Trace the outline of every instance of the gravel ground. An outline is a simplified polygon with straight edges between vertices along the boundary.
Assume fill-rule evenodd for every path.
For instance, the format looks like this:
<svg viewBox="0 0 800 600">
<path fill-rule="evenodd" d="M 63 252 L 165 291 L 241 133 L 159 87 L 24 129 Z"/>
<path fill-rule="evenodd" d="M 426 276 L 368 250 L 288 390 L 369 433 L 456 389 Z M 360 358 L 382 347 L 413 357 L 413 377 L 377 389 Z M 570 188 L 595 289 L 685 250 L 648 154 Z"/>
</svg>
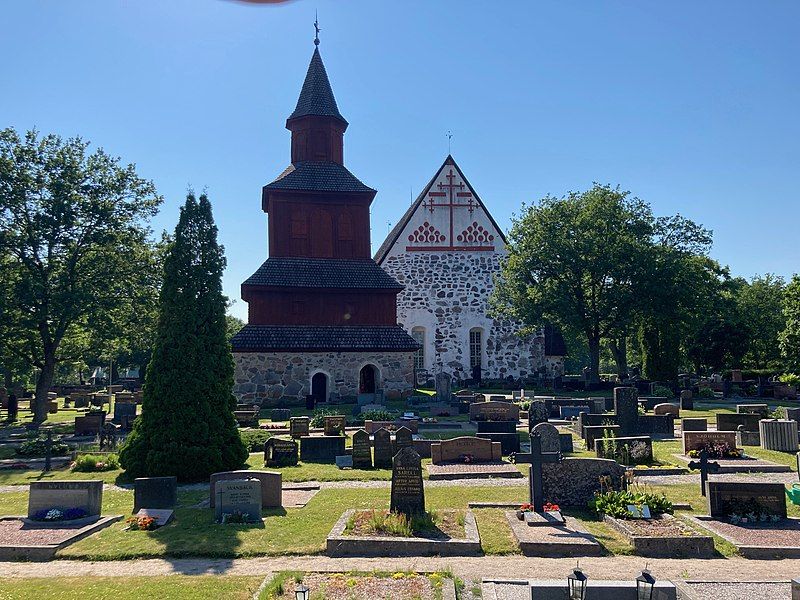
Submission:
<svg viewBox="0 0 800 600">
<path fill-rule="evenodd" d="M 791 600 L 792 596 L 790 583 L 696 583 L 686 582 L 682 587 L 687 592 L 685 600 Z"/>
<path fill-rule="evenodd" d="M 798 474 L 794 472 L 787 473 L 735 473 L 710 475 L 708 480 L 727 481 L 741 481 L 745 479 L 767 482 L 772 482 L 788 484 L 799 483 Z M 699 485 L 700 473 L 662 476 L 650 476 L 635 478 L 638 483 L 647 483 L 655 485 L 664 485 L 694 483 Z"/>
</svg>

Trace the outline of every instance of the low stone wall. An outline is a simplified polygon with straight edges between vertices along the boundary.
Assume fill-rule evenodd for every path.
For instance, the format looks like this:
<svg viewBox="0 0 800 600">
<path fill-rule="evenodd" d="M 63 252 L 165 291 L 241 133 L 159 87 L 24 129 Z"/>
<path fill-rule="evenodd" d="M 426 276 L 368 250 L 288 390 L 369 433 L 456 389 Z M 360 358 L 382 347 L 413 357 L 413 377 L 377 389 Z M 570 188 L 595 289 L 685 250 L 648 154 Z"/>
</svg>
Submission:
<svg viewBox="0 0 800 600">
<path fill-rule="evenodd" d="M 626 469 L 614 460 L 585 458 L 566 458 L 557 463 L 544 463 L 543 468 L 543 487 L 545 499 L 563 506 L 576 506 L 584 509 L 587 503 L 600 488 L 600 476 L 609 476 L 614 489 L 619 489 Z"/>
</svg>

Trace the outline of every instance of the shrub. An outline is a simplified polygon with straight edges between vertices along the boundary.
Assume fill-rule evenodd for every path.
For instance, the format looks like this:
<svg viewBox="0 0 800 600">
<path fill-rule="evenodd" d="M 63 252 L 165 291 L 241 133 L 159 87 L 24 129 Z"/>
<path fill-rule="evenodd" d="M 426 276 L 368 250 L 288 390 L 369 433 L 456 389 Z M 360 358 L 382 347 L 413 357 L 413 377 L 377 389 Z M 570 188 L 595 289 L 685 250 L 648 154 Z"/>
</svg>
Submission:
<svg viewBox="0 0 800 600">
<path fill-rule="evenodd" d="M 85 454 L 78 456 L 72 465 L 72 470 L 76 472 L 99 472 L 120 469 L 119 460 L 117 454 L 99 455 Z"/>
<path fill-rule="evenodd" d="M 701 398 L 714 398 L 715 396 L 713 390 L 710 388 L 704 387 L 699 389 L 698 393 L 698 397 Z"/>
<path fill-rule="evenodd" d="M 629 490 L 613 491 L 608 491 L 595 494 L 594 498 L 588 502 L 590 508 L 600 514 L 608 515 L 616 518 L 627 519 L 633 516 L 628 512 L 627 505 L 633 505 L 638 508 L 647 505 L 654 516 L 666 513 L 673 514 L 673 505 L 663 493 L 659 494 L 648 491 L 646 486 L 633 485 Z"/>
<path fill-rule="evenodd" d="M 255 452 L 263 452 L 266 441 L 273 435 L 271 432 L 262 430 L 240 430 L 239 435 L 243 443 L 247 449 L 248 453 Z"/>
<path fill-rule="evenodd" d="M 672 390 L 666 386 L 656 385 L 653 390 L 653 396 L 670 398 L 674 398 L 674 394 Z"/>
<path fill-rule="evenodd" d="M 800 386 L 800 375 L 792 373 L 786 373 L 779 376 L 779 381 L 784 384 L 791 385 Z"/>
<path fill-rule="evenodd" d="M 18 447 L 15 451 L 18 456 L 29 457 L 43 457 L 46 453 L 46 436 L 33 433 L 29 438 Z M 55 456 L 69 454 L 69 446 L 62 441 L 60 437 L 52 437 L 51 455 Z"/>
<path fill-rule="evenodd" d="M 339 415 L 340 413 L 336 409 L 328 408 L 319 408 L 315 409 L 311 417 L 310 423 L 310 427 L 315 428 L 319 428 L 324 426 L 324 417 L 329 416 Z"/>
</svg>

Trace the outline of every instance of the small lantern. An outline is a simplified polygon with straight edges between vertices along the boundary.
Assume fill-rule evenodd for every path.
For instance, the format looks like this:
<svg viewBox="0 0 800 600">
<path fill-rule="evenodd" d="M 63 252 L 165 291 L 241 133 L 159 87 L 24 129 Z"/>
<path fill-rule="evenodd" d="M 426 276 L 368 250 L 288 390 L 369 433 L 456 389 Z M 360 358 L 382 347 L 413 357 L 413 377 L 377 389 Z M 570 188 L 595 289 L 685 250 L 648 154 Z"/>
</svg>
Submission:
<svg viewBox="0 0 800 600">
<path fill-rule="evenodd" d="M 295 594 L 296 600 L 309 600 L 309 595 L 310 589 L 306 586 L 300 583 L 295 589 Z"/>
<path fill-rule="evenodd" d="M 587 583 L 588 578 L 577 564 L 576 567 L 570 575 L 568 575 L 568 596 L 569 600 L 585 600 Z"/>
<path fill-rule="evenodd" d="M 656 580 L 647 569 L 644 569 L 636 579 L 637 596 L 637 600 L 651 600 L 653 595 L 653 591 Z"/>
</svg>

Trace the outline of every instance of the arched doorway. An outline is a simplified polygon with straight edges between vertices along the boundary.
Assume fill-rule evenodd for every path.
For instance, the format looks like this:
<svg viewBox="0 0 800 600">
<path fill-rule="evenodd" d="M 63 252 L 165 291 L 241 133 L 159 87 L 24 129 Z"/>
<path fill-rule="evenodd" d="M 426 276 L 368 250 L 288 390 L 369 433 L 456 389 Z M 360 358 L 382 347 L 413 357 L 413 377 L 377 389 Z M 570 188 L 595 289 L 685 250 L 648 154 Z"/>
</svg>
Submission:
<svg viewBox="0 0 800 600">
<path fill-rule="evenodd" d="M 359 393 L 376 393 L 378 375 L 376 367 L 367 363 L 360 371 L 359 384 Z"/>
<path fill-rule="evenodd" d="M 324 402 L 328 400 L 327 377 L 323 372 L 319 372 L 313 375 L 311 383 L 311 393 L 314 397 L 316 402 Z"/>
</svg>

